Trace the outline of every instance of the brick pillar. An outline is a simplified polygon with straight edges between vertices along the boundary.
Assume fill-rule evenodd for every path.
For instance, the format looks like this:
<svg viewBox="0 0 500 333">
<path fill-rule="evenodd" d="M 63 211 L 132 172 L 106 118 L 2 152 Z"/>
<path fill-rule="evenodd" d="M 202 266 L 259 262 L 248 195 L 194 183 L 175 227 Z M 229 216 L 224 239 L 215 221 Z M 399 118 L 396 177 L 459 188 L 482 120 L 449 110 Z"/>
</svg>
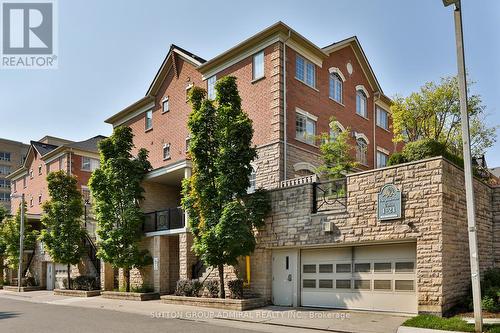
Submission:
<svg viewBox="0 0 500 333">
<path fill-rule="evenodd" d="M 101 290 L 106 291 L 112 291 L 114 287 L 114 272 L 113 268 L 110 263 L 105 263 L 105 262 L 101 260 L 101 274 L 100 278 L 101 284 Z"/>
<path fill-rule="evenodd" d="M 191 250 L 192 245 L 193 241 L 193 235 L 189 232 L 179 234 L 179 279 L 186 279 L 190 280 L 192 277 L 192 266 L 195 262 L 196 258 L 194 254 Z"/>
<path fill-rule="evenodd" d="M 155 292 L 165 293 L 169 293 L 169 284 L 170 280 L 169 267 L 169 255 L 168 251 L 169 245 L 169 240 L 168 236 L 154 236 L 153 243 L 153 260 L 157 262 L 153 266 L 153 274 L 154 288 Z"/>
</svg>

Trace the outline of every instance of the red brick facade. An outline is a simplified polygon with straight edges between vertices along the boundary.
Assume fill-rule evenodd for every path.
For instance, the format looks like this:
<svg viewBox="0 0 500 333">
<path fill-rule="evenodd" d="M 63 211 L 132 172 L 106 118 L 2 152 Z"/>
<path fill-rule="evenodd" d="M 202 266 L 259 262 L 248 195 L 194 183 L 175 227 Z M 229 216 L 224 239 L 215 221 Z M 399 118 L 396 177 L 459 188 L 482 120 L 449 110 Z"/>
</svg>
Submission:
<svg viewBox="0 0 500 333">
<path fill-rule="evenodd" d="M 260 41 L 261 35 L 266 35 L 267 30 L 236 46 L 241 52 L 230 50 L 206 63 L 195 64 L 186 57 L 184 51 L 176 52 L 172 48 L 168 55 L 172 63 L 157 90 L 148 92 L 147 98 L 154 102 L 152 129 L 145 131 L 145 112 L 139 113 L 130 107 L 107 120 L 115 126 L 125 124 L 133 129 L 136 148 L 145 148 L 149 150 L 151 163 L 155 169 L 186 159 L 187 118 L 191 110 L 186 100 L 187 88 L 193 85 L 207 88 L 207 79 L 215 75 L 217 79 L 227 75 L 236 76 L 244 110 L 253 121 L 254 133 L 254 143 L 259 149 L 259 155 L 268 161 L 255 160 L 259 172 L 267 174 L 259 185 L 269 185 L 285 178 L 292 178 L 302 173 L 293 169 L 300 161 L 313 166 L 319 165 L 319 150 L 317 145 L 312 145 L 296 139 L 296 107 L 317 117 L 316 134 L 328 133 L 331 116 L 351 131 L 351 143 L 356 144 L 355 134 L 362 135 L 368 139 L 367 165 L 360 165 L 360 169 L 376 168 L 376 151 L 378 147 L 390 153 L 394 151 L 391 128 L 393 123 L 389 120 L 389 131 L 376 126 L 375 111 L 375 100 L 388 111 L 389 99 L 384 96 L 367 62 L 360 57 L 360 47 L 355 37 L 336 50 L 320 49 L 297 37 L 292 47 L 287 44 L 285 61 L 284 47 L 286 39 L 272 41 L 260 47 L 252 45 L 252 38 Z M 308 50 L 315 47 L 313 55 L 320 59 L 321 66 L 316 65 L 316 87 L 312 88 L 295 77 L 296 56 L 301 47 L 298 43 L 303 43 L 305 52 L 300 55 L 309 61 L 311 54 Z M 329 97 L 329 69 L 333 67 L 339 68 L 345 78 L 343 83 L 342 104 Z M 356 87 L 362 85 L 367 91 L 367 118 L 356 114 Z M 264 50 L 264 77 L 257 80 L 252 80 L 253 54 Z M 163 145 L 170 145 L 170 159 L 163 159 Z M 164 113 L 162 109 L 162 102 L 166 97 L 169 102 L 169 111 Z M 269 159 L 278 159 L 276 163 L 269 164 Z M 287 153 L 285 157 L 285 141 L 287 145 Z M 268 149 L 261 153 L 260 147 Z M 286 62 L 286 75 L 283 66 Z M 317 58 L 310 61 L 318 63 Z M 352 70 L 347 70 L 348 63 Z M 135 116 L 128 120 L 135 111 Z M 283 29 L 278 23 L 277 28 Z M 271 150 L 270 145 L 276 145 Z"/>
</svg>

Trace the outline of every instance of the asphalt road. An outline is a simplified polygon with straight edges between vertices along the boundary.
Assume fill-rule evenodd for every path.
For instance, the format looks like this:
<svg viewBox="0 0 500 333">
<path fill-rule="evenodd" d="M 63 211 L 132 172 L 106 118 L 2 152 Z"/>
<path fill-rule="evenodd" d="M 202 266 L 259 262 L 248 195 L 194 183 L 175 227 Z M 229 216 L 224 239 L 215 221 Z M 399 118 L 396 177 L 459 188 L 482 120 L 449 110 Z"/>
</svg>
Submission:
<svg viewBox="0 0 500 333">
<path fill-rule="evenodd" d="M 216 326 L 204 323 L 175 319 L 150 318 L 146 316 L 115 311 L 36 303 L 0 298 L 0 333 L 7 333 L 81 333 L 86 332 L 99 333 L 128 332 L 147 333 L 152 332 L 156 333 L 171 332 L 216 333 L 235 332 L 239 333 L 256 332 L 232 327 Z"/>
</svg>

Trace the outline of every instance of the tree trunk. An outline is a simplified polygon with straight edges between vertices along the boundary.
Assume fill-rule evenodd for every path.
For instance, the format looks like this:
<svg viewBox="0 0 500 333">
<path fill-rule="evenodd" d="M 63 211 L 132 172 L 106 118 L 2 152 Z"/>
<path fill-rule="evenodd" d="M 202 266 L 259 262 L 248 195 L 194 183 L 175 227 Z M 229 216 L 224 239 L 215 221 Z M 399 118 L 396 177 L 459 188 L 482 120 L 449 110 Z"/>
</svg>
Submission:
<svg viewBox="0 0 500 333">
<path fill-rule="evenodd" d="M 72 290 L 70 289 L 73 289 L 71 287 L 70 268 L 70 264 L 67 264 L 67 273 L 68 289 Z"/>
<path fill-rule="evenodd" d="M 125 268 L 124 267 L 123 271 L 125 287 L 126 292 L 130 292 L 130 270 Z"/>
<path fill-rule="evenodd" d="M 218 265 L 219 276 L 220 282 L 220 298 L 224 299 L 225 297 L 225 293 L 224 276 L 224 265 Z"/>
</svg>

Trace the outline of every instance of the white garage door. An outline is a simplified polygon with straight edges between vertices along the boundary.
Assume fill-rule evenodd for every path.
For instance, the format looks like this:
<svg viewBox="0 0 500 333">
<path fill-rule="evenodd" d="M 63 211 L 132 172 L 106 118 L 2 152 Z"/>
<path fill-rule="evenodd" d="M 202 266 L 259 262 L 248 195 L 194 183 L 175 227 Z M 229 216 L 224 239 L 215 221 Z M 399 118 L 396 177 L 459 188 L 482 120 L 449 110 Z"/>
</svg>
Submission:
<svg viewBox="0 0 500 333">
<path fill-rule="evenodd" d="M 379 246 L 366 246 L 309 250 L 301 250 L 301 302 L 303 306 L 342 308 L 417 313 L 416 272 L 416 244 L 394 244 Z"/>
</svg>

